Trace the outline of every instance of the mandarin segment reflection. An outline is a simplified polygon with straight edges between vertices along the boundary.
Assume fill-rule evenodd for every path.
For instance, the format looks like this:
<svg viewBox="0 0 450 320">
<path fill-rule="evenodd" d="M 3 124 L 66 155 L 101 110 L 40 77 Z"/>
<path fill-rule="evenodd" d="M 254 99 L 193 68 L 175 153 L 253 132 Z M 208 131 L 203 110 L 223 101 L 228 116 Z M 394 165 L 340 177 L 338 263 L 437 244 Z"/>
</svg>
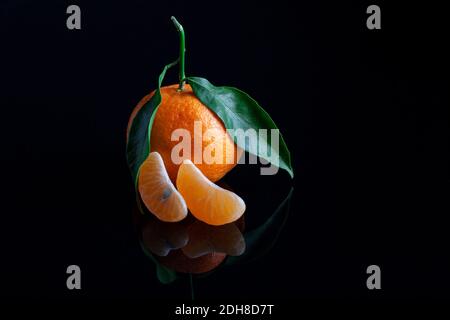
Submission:
<svg viewBox="0 0 450 320">
<path fill-rule="evenodd" d="M 174 223 L 168 223 L 159 220 L 150 213 L 143 215 L 136 209 L 133 216 L 135 224 L 140 235 L 142 250 L 155 263 L 157 276 L 161 283 L 171 283 L 177 278 L 177 274 L 208 274 L 220 266 L 224 268 L 234 268 L 238 265 L 252 262 L 267 254 L 274 245 L 288 219 L 290 208 L 290 200 L 293 194 L 293 188 L 291 188 L 287 195 L 280 203 L 274 212 L 262 221 L 258 221 L 257 226 L 246 230 L 246 218 L 256 219 L 255 212 L 247 213 L 233 223 L 219 226 L 212 226 L 198 220 L 190 213 L 184 220 Z M 222 188 L 230 190 L 228 185 L 222 181 L 218 183 Z"/>
<path fill-rule="evenodd" d="M 182 249 L 183 253 L 190 258 L 196 258 L 212 252 L 219 252 L 224 253 L 230 256 L 239 256 L 243 254 L 245 250 L 245 240 L 240 230 L 235 223 L 232 223 L 220 226 L 212 226 L 200 221 L 196 221 L 188 227 L 189 241 Z"/>
<path fill-rule="evenodd" d="M 158 256 L 167 256 L 170 251 L 184 247 L 188 243 L 189 239 L 187 229 L 180 223 L 171 223 L 163 222 L 152 217 L 152 218 L 149 222 L 142 226 L 142 240 L 145 246 L 153 253 Z"/>
<path fill-rule="evenodd" d="M 135 220 L 138 224 L 138 229 L 141 234 L 141 239 L 144 250 L 153 255 L 154 259 L 162 265 L 177 272 L 198 274 L 208 272 L 218 267 L 225 259 L 229 255 L 237 256 L 243 254 L 245 250 L 245 241 L 242 233 L 244 224 L 243 217 L 234 223 L 221 226 L 211 226 L 197 220 L 191 216 L 184 220 L 179 222 L 173 223 L 162 222 L 155 217 L 149 215 L 143 216 L 136 212 Z"/>
</svg>

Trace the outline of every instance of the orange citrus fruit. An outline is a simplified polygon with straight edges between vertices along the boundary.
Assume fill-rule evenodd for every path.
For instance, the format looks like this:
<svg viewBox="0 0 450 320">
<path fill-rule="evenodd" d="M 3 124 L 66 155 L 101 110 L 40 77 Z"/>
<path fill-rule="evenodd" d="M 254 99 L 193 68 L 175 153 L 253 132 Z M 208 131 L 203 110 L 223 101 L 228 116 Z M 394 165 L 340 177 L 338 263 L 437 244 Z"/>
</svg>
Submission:
<svg viewBox="0 0 450 320">
<path fill-rule="evenodd" d="M 162 221 L 171 222 L 179 221 L 185 218 L 188 212 L 186 204 L 183 198 L 170 180 L 161 157 L 157 152 L 152 152 L 143 163 L 141 167 L 138 182 L 138 189 L 142 200 L 147 208 L 157 217 Z"/>
<path fill-rule="evenodd" d="M 195 162 L 202 173 L 210 180 L 214 182 L 220 179 L 236 165 L 238 160 L 244 151 L 241 148 L 237 147 L 227 132 L 223 123 L 219 117 L 199 100 L 194 94 L 190 85 L 186 84 L 182 92 L 178 90 L 178 83 L 160 88 L 162 100 L 155 116 L 151 132 L 150 146 L 151 150 L 159 152 L 165 164 L 170 179 L 175 182 L 180 164 L 174 163 L 171 157 L 172 149 L 181 141 L 171 141 L 172 133 L 177 129 L 184 129 L 188 131 L 191 139 L 190 144 L 191 148 L 190 157 L 187 155 L 182 155 L 183 159 L 189 159 Z M 127 133 L 127 141 L 131 123 L 138 112 L 150 99 L 154 95 L 154 91 L 143 98 L 134 109 L 129 119 Z M 214 163 L 208 163 L 203 160 L 203 152 L 207 146 L 209 150 L 222 151 L 222 155 L 217 155 L 217 159 L 223 159 Z M 200 121 L 202 136 L 196 138 L 199 143 L 194 144 L 194 127 L 195 121 Z M 197 150 L 202 158 L 200 163 L 194 159 L 195 151 L 194 146 L 201 146 L 201 150 Z M 207 136 L 203 134 L 208 130 L 215 133 L 213 136 Z"/>
<path fill-rule="evenodd" d="M 177 188 L 183 197 L 191 213 L 198 219 L 212 225 L 221 225 L 233 222 L 240 218 L 244 212 L 246 208 L 244 201 L 234 193 L 220 187 L 209 180 L 190 160 L 185 159 L 179 169 L 176 182 Z"/>
</svg>

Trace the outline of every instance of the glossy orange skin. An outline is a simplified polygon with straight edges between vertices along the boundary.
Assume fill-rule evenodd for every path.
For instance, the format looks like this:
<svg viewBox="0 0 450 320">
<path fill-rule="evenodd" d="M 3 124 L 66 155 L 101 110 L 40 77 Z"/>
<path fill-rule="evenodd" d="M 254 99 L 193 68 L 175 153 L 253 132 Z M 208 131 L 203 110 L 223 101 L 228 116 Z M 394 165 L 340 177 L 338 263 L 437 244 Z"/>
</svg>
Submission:
<svg viewBox="0 0 450 320">
<path fill-rule="evenodd" d="M 186 84 L 183 91 L 178 91 L 178 84 L 175 84 L 161 88 L 162 101 L 156 113 L 152 129 L 150 142 L 151 150 L 159 152 L 163 160 L 170 179 L 175 183 L 178 170 L 180 165 L 173 162 L 171 158 L 172 148 L 181 142 L 177 141 L 171 141 L 172 132 L 177 129 L 185 129 L 189 131 L 191 136 L 191 156 L 190 158 L 208 179 L 214 182 L 220 179 L 233 168 L 244 151 L 235 145 L 231 138 L 227 133 L 223 123 L 220 118 L 200 101 L 194 94 L 190 85 Z M 203 135 L 202 148 L 201 153 L 210 144 L 218 146 L 222 145 L 224 163 L 215 163 L 209 164 L 204 162 L 198 163 L 194 162 L 194 122 L 200 120 L 203 134 L 209 129 L 213 129 L 220 134 L 214 136 L 207 139 Z M 127 130 L 127 140 L 132 121 L 138 112 L 153 95 L 154 91 L 146 96 L 137 104 L 130 117 Z"/>
</svg>

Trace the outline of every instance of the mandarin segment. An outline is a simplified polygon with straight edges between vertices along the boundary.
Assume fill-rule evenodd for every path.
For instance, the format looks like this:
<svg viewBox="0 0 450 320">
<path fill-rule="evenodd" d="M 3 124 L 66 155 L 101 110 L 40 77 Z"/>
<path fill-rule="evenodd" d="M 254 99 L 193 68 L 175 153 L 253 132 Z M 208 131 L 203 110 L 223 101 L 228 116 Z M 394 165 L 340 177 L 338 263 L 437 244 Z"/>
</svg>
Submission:
<svg viewBox="0 0 450 320">
<path fill-rule="evenodd" d="M 168 222 L 176 222 L 185 218 L 187 214 L 187 207 L 184 200 L 171 181 L 164 166 L 161 156 L 156 152 L 151 152 L 147 158 L 141 166 L 138 181 L 138 189 L 143 202 L 149 211 L 153 213 L 160 220 Z"/>
<path fill-rule="evenodd" d="M 244 201 L 234 193 L 218 186 L 212 182 L 189 160 L 184 160 L 179 169 L 176 183 L 178 190 L 183 197 L 191 213 L 198 219 L 206 223 L 213 225 L 221 225 L 233 222 L 240 218 L 244 212 L 246 208 Z"/>
</svg>

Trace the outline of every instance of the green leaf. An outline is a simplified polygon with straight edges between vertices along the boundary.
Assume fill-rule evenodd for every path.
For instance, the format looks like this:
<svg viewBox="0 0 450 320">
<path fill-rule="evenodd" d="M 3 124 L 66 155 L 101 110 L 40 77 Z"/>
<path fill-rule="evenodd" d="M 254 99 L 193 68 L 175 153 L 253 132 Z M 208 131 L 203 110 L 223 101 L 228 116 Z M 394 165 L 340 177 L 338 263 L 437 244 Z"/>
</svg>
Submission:
<svg viewBox="0 0 450 320">
<path fill-rule="evenodd" d="M 290 208 L 290 201 L 293 193 L 293 189 L 292 187 L 287 196 L 271 216 L 267 219 L 265 223 L 257 228 L 246 233 L 244 235 L 246 246 L 246 250 L 243 255 L 235 257 L 228 257 L 225 265 L 232 265 L 236 263 L 248 263 L 268 253 L 275 244 L 287 220 Z"/>
<path fill-rule="evenodd" d="M 227 129 L 241 129 L 245 131 L 249 129 L 253 129 L 257 131 L 260 129 L 278 129 L 276 125 L 265 110 L 259 106 L 257 102 L 244 92 L 236 88 L 224 86 L 218 87 L 214 86 L 207 79 L 196 77 L 188 77 L 187 80 L 199 100 L 217 114 L 224 123 Z M 233 137 L 235 142 L 240 147 L 248 152 L 256 155 L 285 170 L 293 177 L 293 171 L 291 163 L 290 153 L 284 140 L 280 132 L 279 139 L 279 151 L 272 146 L 269 133 L 265 138 L 258 139 L 256 136 L 250 136 L 246 144 L 247 139 L 241 141 L 235 136 Z M 271 151 L 270 152 L 261 152 L 264 150 Z"/>
<path fill-rule="evenodd" d="M 129 137 L 126 148 L 127 152 L 127 161 L 137 190 L 137 184 L 140 167 L 150 153 L 150 138 L 151 130 L 156 112 L 161 102 L 161 95 L 160 90 L 162 82 L 168 69 L 177 64 L 179 60 L 177 60 L 165 66 L 158 80 L 158 86 L 150 100 L 141 108 L 133 120 L 131 125 Z"/>
</svg>

